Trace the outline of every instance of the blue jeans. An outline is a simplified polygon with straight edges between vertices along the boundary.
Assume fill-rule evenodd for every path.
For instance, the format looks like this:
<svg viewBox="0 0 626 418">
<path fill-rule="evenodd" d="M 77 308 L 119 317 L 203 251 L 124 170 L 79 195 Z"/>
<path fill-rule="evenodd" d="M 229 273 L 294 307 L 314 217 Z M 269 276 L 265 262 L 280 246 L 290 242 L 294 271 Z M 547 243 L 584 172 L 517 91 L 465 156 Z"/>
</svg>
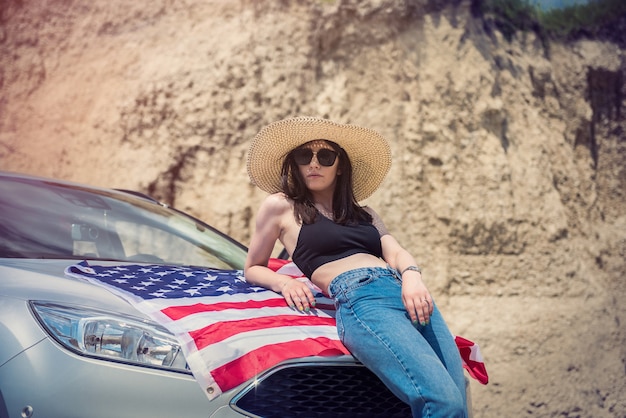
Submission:
<svg viewBox="0 0 626 418">
<path fill-rule="evenodd" d="M 461 358 L 453 337 L 436 306 L 428 325 L 413 324 L 403 304 L 401 296 L 401 279 L 395 268 L 360 268 L 346 272 L 334 278 L 329 287 L 329 292 L 337 307 L 337 326 L 340 339 L 356 358 L 376 374 L 398 398 L 410 405 L 413 417 L 467 417 L 465 382 Z"/>
</svg>

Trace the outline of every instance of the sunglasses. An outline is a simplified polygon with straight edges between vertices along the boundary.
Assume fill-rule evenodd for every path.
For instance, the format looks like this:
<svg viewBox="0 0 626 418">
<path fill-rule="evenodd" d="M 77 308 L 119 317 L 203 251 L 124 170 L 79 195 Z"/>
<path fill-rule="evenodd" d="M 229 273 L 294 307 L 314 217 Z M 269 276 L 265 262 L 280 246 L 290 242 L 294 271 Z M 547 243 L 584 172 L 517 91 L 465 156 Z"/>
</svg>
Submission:
<svg viewBox="0 0 626 418">
<path fill-rule="evenodd" d="M 293 155 L 295 162 L 299 165 L 306 165 L 310 164 L 312 160 L 314 155 L 316 155 L 318 161 L 321 166 L 329 167 L 334 164 L 338 155 L 335 151 L 329 149 L 323 148 L 315 152 L 309 148 L 299 148 L 293 151 Z"/>
</svg>

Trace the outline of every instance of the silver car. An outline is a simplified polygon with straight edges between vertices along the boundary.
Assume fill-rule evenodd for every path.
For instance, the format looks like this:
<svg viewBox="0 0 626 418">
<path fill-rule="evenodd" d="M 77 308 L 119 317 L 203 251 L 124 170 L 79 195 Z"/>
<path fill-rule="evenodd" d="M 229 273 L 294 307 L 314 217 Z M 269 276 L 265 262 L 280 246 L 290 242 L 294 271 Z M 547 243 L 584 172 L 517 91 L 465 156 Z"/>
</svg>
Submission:
<svg viewBox="0 0 626 418">
<path fill-rule="evenodd" d="M 351 356 L 309 357 L 286 361 L 209 401 L 189 370 L 177 340 L 165 329 L 107 290 L 64 274 L 65 268 L 81 259 L 101 265 L 127 263 L 166 264 L 176 266 L 201 266 L 225 269 L 242 269 L 246 255 L 245 247 L 201 221 L 140 194 L 18 174 L 0 172 L 0 418 L 194 417 L 409 417 L 410 409 L 388 391 L 378 379 Z M 93 328 L 108 330 L 109 336 L 106 346 L 94 342 Z M 128 340 L 120 337 L 122 328 L 135 330 L 146 338 Z"/>
</svg>

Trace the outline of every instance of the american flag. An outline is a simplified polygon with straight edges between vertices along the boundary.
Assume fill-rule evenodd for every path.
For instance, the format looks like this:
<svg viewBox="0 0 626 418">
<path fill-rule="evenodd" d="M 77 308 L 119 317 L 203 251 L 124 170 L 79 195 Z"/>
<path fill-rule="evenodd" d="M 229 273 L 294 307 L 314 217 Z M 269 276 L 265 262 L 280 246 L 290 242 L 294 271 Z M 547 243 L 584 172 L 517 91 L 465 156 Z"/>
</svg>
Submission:
<svg viewBox="0 0 626 418">
<path fill-rule="evenodd" d="M 104 266 L 91 265 L 84 261 L 66 268 L 66 275 L 83 279 L 105 288 L 123 298 L 140 311 L 172 332 L 180 342 L 189 368 L 207 396 L 211 399 L 286 360 L 300 357 L 345 355 L 350 353 L 339 340 L 336 327 L 334 303 L 298 271 L 293 263 L 272 259 L 269 268 L 305 282 L 316 295 L 316 308 L 307 313 L 297 311 L 287 305 L 282 295 L 247 283 L 241 270 L 232 270 L 160 265 L 126 265 Z M 466 368 L 472 377 L 486 384 L 487 375 L 477 345 L 458 336 L 457 343 Z"/>
<path fill-rule="evenodd" d="M 290 308 L 280 294 L 246 283 L 242 271 L 160 265 L 135 265 L 95 266 L 84 261 L 65 269 L 68 276 L 77 277 L 106 288 L 124 299 L 174 334 L 181 343 L 183 352 L 192 373 L 207 395 L 211 399 L 285 360 L 309 356 L 325 356 L 350 354 L 338 338 L 332 301 L 324 296 L 308 279 L 302 278 L 316 292 L 316 308 L 306 314 Z M 286 265 L 281 273 L 299 275 L 298 270 Z M 274 259 L 271 266 L 276 270 L 283 264 Z"/>
</svg>

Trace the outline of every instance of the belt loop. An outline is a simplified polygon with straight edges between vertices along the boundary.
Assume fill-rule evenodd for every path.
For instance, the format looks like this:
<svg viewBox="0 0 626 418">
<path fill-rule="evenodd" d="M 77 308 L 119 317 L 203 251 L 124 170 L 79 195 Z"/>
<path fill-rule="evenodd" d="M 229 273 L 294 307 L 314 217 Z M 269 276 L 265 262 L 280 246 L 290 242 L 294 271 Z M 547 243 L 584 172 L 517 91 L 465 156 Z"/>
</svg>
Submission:
<svg viewBox="0 0 626 418">
<path fill-rule="evenodd" d="M 399 274 L 398 270 L 392 267 L 388 264 L 387 263 L 387 267 L 392 273 L 396 278 L 401 279 L 401 275 Z"/>
</svg>

